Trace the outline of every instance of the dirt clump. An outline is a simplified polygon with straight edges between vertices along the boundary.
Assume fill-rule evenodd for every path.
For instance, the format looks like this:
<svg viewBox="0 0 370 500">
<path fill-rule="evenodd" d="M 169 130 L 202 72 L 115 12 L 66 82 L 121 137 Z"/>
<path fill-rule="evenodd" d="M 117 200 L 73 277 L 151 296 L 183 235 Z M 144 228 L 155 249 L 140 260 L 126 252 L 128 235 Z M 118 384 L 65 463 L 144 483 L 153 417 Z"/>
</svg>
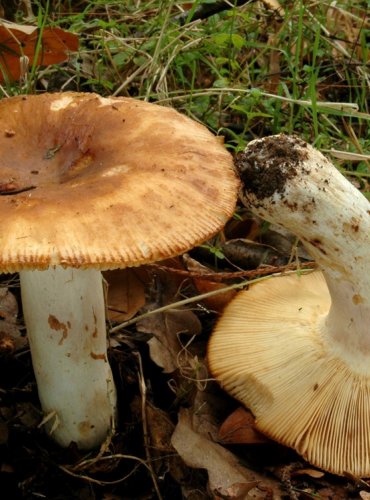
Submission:
<svg viewBox="0 0 370 500">
<path fill-rule="evenodd" d="M 246 194 L 253 194 L 257 199 L 261 200 L 271 196 L 275 193 L 283 193 L 285 189 L 285 185 L 287 181 L 296 176 L 303 161 L 307 158 L 306 143 L 302 140 L 295 136 L 290 136 L 281 135 L 265 138 L 261 141 L 254 142 L 247 147 L 245 151 L 237 155 L 235 159 L 235 164 L 240 176 L 242 183 L 242 188 Z"/>
</svg>

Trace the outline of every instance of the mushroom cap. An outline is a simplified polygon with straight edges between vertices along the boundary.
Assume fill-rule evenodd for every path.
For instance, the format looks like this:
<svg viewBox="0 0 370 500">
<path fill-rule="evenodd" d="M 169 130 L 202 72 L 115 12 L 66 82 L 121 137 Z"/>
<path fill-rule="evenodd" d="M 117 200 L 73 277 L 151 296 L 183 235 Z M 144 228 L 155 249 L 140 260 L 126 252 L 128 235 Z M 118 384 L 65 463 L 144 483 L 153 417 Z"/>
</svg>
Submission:
<svg viewBox="0 0 370 500">
<path fill-rule="evenodd" d="M 317 271 L 309 274 L 277 277 L 252 285 L 249 290 L 241 292 L 229 303 L 214 330 L 208 348 L 209 368 L 223 388 L 249 408 L 255 415 L 257 428 L 276 441 L 293 448 L 312 464 L 334 473 L 342 475 L 347 472 L 362 477 L 370 475 L 370 377 L 361 370 L 353 370 L 338 356 L 325 337 L 325 320 L 332 302 L 323 274 Z"/>
<path fill-rule="evenodd" d="M 172 109 L 127 98 L 103 98 L 95 94 L 75 93 L 58 93 L 16 97 L 0 100 L 0 272 L 47 268 L 52 265 L 105 269 L 140 265 L 177 255 L 204 241 L 221 229 L 234 210 L 239 184 L 233 168 L 231 156 L 214 136 L 203 126 Z"/>
</svg>

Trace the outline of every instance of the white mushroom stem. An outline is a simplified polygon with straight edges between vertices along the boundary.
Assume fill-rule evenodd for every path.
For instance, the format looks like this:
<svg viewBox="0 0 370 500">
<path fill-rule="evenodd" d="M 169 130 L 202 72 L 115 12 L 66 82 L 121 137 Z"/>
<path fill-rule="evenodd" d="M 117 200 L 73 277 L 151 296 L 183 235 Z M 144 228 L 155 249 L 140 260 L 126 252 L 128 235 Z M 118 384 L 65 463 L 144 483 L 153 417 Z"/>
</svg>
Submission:
<svg viewBox="0 0 370 500">
<path fill-rule="evenodd" d="M 50 417 L 46 427 L 52 436 L 61 446 L 67 446 L 74 441 L 80 448 L 88 449 L 100 445 L 111 431 L 114 424 L 116 408 L 116 393 L 111 370 L 107 357 L 107 347 L 103 285 L 100 271 L 57 267 L 42 271 L 20 271 L 20 277 L 23 309 L 39 396 L 46 420 Z"/>
<path fill-rule="evenodd" d="M 297 138 L 280 135 L 252 141 L 237 162 L 244 185 L 242 196 L 247 206 L 252 206 L 253 211 L 268 221 L 281 225 L 300 237 L 309 252 L 322 267 L 332 299 L 331 309 L 322 326 L 322 334 L 328 349 L 348 363 L 355 373 L 368 374 L 370 357 L 370 208 L 368 200 L 318 151 Z"/>
</svg>

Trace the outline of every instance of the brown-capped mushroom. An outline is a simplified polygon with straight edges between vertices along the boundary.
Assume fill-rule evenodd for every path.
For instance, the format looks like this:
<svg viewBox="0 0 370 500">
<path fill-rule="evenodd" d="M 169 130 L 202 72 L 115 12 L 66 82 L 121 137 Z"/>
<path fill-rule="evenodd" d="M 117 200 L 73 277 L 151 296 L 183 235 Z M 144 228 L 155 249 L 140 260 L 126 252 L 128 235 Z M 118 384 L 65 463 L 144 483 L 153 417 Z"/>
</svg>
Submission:
<svg viewBox="0 0 370 500">
<path fill-rule="evenodd" d="M 112 429 L 116 410 L 116 390 L 107 357 L 105 316 L 101 270 L 137 266 L 179 254 L 204 241 L 220 229 L 233 212 L 238 184 L 229 154 L 214 136 L 204 127 L 174 110 L 128 98 L 103 98 L 94 94 L 62 93 L 14 97 L 0 101 L 0 272 L 19 271 L 24 314 L 41 404 L 45 414 L 53 416 L 47 427 L 57 442 L 66 447 L 72 441 L 82 448 L 91 448 L 101 443 Z"/>
</svg>

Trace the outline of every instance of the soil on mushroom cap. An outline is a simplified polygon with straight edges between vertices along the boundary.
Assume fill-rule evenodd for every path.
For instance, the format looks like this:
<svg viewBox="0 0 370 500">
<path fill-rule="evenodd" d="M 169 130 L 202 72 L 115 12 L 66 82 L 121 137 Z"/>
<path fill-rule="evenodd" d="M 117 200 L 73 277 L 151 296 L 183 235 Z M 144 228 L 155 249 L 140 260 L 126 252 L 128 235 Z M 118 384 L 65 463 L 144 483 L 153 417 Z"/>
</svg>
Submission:
<svg viewBox="0 0 370 500">
<path fill-rule="evenodd" d="M 307 158 L 306 143 L 297 137 L 280 135 L 266 138 L 262 141 L 257 141 L 251 144 L 247 147 L 246 151 L 236 156 L 235 164 L 240 176 L 245 192 L 252 194 L 259 200 L 272 196 L 275 193 L 283 193 L 287 181 L 297 175 L 297 171 L 303 161 Z"/>
</svg>

